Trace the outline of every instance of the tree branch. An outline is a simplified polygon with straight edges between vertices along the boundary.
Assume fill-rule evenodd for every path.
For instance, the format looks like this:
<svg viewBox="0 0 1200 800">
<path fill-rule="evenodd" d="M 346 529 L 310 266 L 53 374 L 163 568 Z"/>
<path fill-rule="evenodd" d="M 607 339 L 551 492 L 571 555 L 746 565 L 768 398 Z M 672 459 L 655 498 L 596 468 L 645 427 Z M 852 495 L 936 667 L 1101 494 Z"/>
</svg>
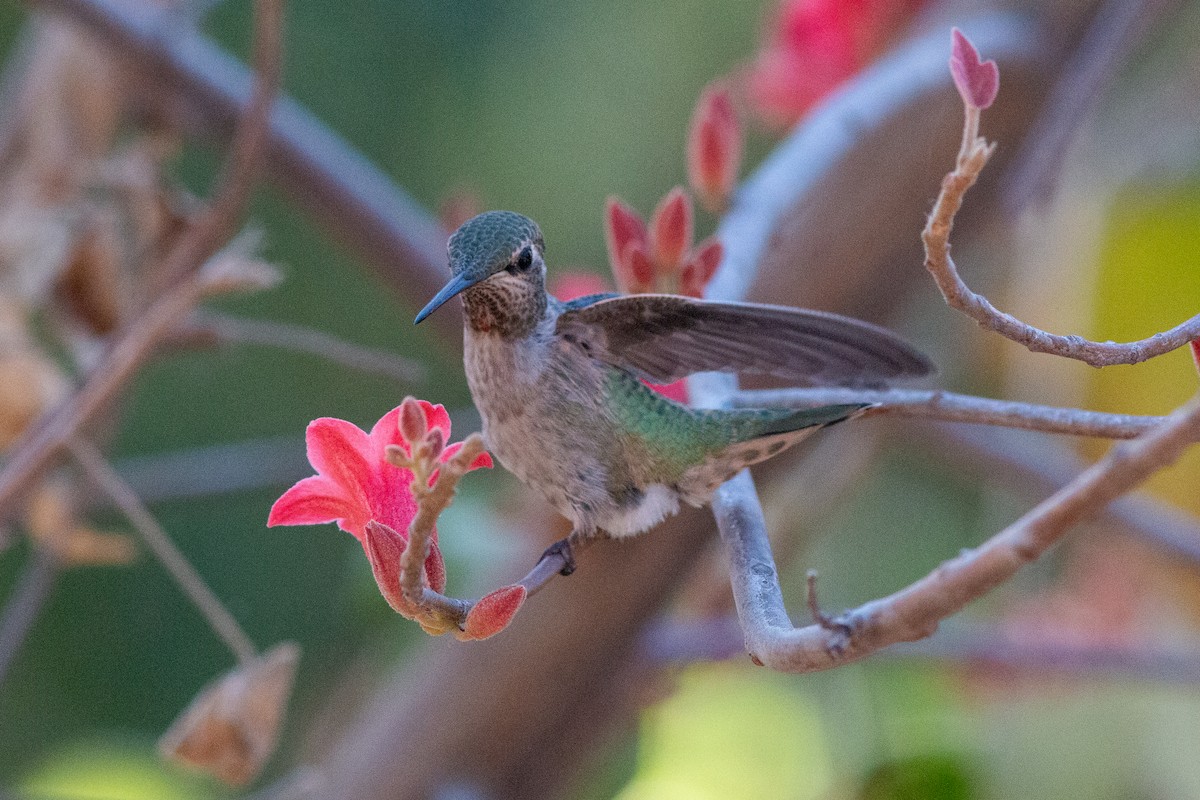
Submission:
<svg viewBox="0 0 1200 800">
<path fill-rule="evenodd" d="M 741 476 L 719 490 L 722 500 L 717 514 L 729 562 L 738 614 L 745 633 L 747 648 L 759 662 L 783 671 L 804 672 L 825 669 L 862 658 L 893 643 L 921 639 L 935 632 L 940 621 L 1008 579 L 1064 536 L 1075 524 L 1098 515 L 1104 506 L 1174 460 L 1200 437 L 1200 396 L 1170 415 L 1167 420 L 1139 439 L 1115 446 L 1107 455 L 1068 485 L 975 550 L 965 552 L 906 589 L 837 617 L 834 627 L 811 626 L 796 630 L 788 620 L 772 563 L 761 511 L 748 493 L 748 477 Z"/>
<path fill-rule="evenodd" d="M 927 424 L 904 428 L 903 432 L 912 443 L 927 449 L 954 469 L 984 477 L 992 484 L 1041 497 L 1066 485 L 1087 466 L 1086 462 L 1070 449 L 1040 438 L 1030 441 L 1029 437 L 1010 431 L 943 424 Z M 1200 566 L 1200 521 L 1190 514 L 1144 493 L 1121 497 L 1106 507 L 1100 520 L 1127 535 L 1132 535 L 1196 566 Z"/>
<path fill-rule="evenodd" d="M 306 326 L 267 320 L 244 318 L 207 311 L 198 311 L 193 316 L 192 323 L 184 334 L 210 338 L 221 344 L 252 344 L 313 355 L 354 370 L 380 375 L 405 383 L 419 382 L 425 378 L 425 370 L 420 363 L 389 352 L 359 345 Z"/>
<path fill-rule="evenodd" d="M 869 409 L 865 415 L 884 414 L 1006 427 L 1054 433 L 1115 439 L 1132 439 L 1163 421 L 1163 417 L 1106 413 L 963 395 L 939 390 L 907 390 L 903 389 L 863 390 L 847 388 L 818 387 L 738 391 L 729 400 L 734 407 L 787 407 L 804 408 L 830 404 L 863 402 L 879 404 L 876 408 Z"/>
</svg>

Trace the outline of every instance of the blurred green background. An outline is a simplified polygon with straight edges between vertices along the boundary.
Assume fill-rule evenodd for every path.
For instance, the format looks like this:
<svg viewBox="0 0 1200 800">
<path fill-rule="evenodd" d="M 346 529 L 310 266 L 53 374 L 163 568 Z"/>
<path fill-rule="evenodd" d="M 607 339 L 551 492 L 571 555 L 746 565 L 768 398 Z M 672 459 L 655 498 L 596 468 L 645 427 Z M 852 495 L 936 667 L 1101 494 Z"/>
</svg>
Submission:
<svg viewBox="0 0 1200 800">
<path fill-rule="evenodd" d="M 742 65 L 753 53 L 771 2 L 564 2 L 560 0 L 347 0 L 291 4 L 287 32 L 286 89 L 429 208 L 465 185 L 489 207 L 513 208 L 540 221 L 554 265 L 604 271 L 603 199 L 614 192 L 644 212 L 684 177 L 683 144 L 694 100 L 705 83 Z M 997 687 L 968 670 L 881 660 L 820 675 L 793 678 L 750 669 L 742 660 L 681 670 L 669 698 L 647 710 L 639 734 L 605 758 L 586 795 L 632 798 L 1167 798 L 1200 796 L 1200 690 L 1127 681 L 1032 681 Z M 48 797 L 111 798 L 221 797 L 222 789 L 158 764 L 153 742 L 202 685 L 232 665 L 229 656 L 152 558 L 126 568 L 67 572 L 0 692 L 0 786 Z M 325 364 L 310 357 L 250 347 L 172 356 L 145 369 L 129 397 L 116 450 L 118 457 L 154 455 L 227 442 L 288 436 L 302 458 L 304 425 L 317 416 L 338 416 L 366 427 L 410 392 L 457 410 L 470 405 L 457 352 L 410 326 L 411 313 L 279 197 L 264 192 L 255 203 L 253 221 L 265 231 L 265 256 L 285 269 L 287 282 L 270 292 L 220 303 L 230 313 L 296 322 L 422 360 L 430 381 L 415 387 Z M 265 529 L 267 509 L 285 486 L 157 504 L 153 510 L 258 644 L 297 640 L 305 649 L 283 746 L 266 779 L 286 771 L 308 730 L 349 668 L 375 675 L 399 660 L 419 632 L 380 601 L 357 542 L 331 527 Z M 949 468 L 908 451 L 891 454 L 875 467 L 848 507 L 831 520 L 796 569 L 820 568 L 828 607 L 841 607 L 895 590 L 1020 512 L 1026 502 L 984 491 Z M 1196 313 L 1200 183 L 1175 175 L 1166 191 L 1154 183 L 1128 193 L 1107 229 L 1098 284 L 1096 335 L 1117 339 L 1140 336 Z M 480 554 L 524 544 L 497 539 L 490 508 L 511 483 L 499 470 L 467 480 L 466 495 L 441 527 L 452 578 L 469 573 Z M 1085 389 L 1101 408 L 1163 413 L 1194 390 L 1197 375 L 1178 354 L 1148 369 L 1105 372 Z M 244 58 L 249 24 L 248 4 L 225 0 L 208 15 L 206 31 Z M 198 191 L 207 186 L 219 154 L 197 147 L 180 160 L 177 177 Z M 23 545 L 0 555 L 0 598 L 10 593 L 27 551 Z M 1198 473 L 1194 461 L 1161 481 L 1164 493 L 1188 492 Z M 11 3 L 0 8 L 0 38 L 11 43 L 24 15 Z M 766 150 L 770 138 L 756 130 L 749 146 L 750 165 Z M 1053 577 L 1052 563 L 1021 583 L 1025 589 Z"/>
</svg>

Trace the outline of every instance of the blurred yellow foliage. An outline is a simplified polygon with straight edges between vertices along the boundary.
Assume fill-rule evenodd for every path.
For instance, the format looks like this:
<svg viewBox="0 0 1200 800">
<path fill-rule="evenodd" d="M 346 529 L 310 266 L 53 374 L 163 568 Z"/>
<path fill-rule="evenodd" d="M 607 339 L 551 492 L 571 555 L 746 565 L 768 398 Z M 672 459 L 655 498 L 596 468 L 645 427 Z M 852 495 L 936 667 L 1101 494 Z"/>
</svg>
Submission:
<svg viewBox="0 0 1200 800">
<path fill-rule="evenodd" d="M 1166 191 L 1129 191 L 1117 201 L 1102 249 L 1095 307 L 1096 321 L 1090 333 L 1093 338 L 1126 341 L 1139 339 L 1172 327 L 1200 312 L 1200 184 L 1192 183 Z M 1093 372 L 1088 392 L 1088 407 L 1100 410 L 1147 414 L 1166 414 L 1200 390 L 1200 377 L 1187 347 L 1140 365 L 1111 367 Z M 1200 514 L 1200 454 L 1194 450 L 1183 457 L 1174 468 L 1155 474 L 1146 485 L 1149 490 L 1184 508 Z M 1098 444 L 1090 452 L 1095 455 L 1104 448 Z"/>
</svg>

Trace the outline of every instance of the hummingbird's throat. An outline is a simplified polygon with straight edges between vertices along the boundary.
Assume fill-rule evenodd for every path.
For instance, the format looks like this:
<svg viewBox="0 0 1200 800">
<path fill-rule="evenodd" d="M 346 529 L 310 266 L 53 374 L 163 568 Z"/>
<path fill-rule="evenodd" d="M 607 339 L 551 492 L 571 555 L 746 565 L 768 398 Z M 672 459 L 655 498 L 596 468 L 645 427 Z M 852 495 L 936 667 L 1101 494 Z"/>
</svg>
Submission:
<svg viewBox="0 0 1200 800">
<path fill-rule="evenodd" d="M 488 333 L 505 337 L 523 337 L 531 334 L 547 311 L 547 296 L 544 289 L 529 282 L 512 278 L 505 280 L 492 279 L 479 283 L 463 292 L 466 324 L 475 332 Z"/>
</svg>

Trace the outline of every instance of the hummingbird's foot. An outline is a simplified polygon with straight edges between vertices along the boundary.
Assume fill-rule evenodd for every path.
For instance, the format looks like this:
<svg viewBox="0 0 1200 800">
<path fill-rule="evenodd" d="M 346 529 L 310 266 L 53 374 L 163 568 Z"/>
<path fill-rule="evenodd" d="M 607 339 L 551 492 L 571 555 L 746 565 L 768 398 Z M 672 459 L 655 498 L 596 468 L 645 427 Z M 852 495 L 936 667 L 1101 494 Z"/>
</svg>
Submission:
<svg viewBox="0 0 1200 800">
<path fill-rule="evenodd" d="M 565 576 L 571 575 L 576 570 L 576 564 L 572 542 L 572 537 L 569 536 L 558 541 L 547 548 L 541 556 L 540 560 L 545 560 L 557 557 L 563 561 L 563 565 L 558 574 Z"/>
</svg>

